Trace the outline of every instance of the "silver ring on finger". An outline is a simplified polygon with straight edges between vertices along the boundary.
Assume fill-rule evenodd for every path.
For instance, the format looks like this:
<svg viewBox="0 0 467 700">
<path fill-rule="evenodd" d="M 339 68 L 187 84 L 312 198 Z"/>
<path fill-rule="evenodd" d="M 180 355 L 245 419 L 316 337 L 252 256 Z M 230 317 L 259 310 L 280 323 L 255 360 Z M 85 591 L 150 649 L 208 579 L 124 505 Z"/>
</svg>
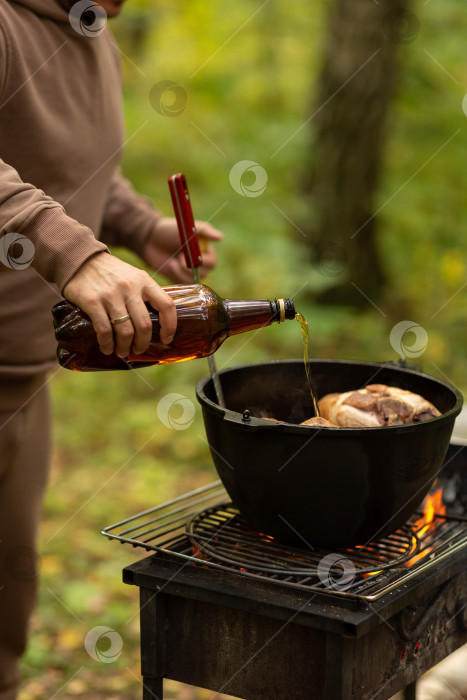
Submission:
<svg viewBox="0 0 467 700">
<path fill-rule="evenodd" d="M 124 322 L 130 319 L 130 315 L 128 314 L 125 315 L 114 319 L 110 319 L 111 324 L 116 325 Z"/>
</svg>

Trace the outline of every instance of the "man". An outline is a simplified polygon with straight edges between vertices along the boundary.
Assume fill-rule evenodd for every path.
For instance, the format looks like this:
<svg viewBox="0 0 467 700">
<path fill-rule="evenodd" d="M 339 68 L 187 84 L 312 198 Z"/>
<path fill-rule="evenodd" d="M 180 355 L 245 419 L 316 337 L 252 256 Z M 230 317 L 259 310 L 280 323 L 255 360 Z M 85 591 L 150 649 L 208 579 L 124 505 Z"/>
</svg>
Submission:
<svg viewBox="0 0 467 700">
<path fill-rule="evenodd" d="M 50 311 L 61 295 L 80 306 L 91 318 L 103 352 L 109 354 L 115 349 L 120 356 L 143 352 L 149 344 L 151 329 L 145 300 L 160 311 L 162 340 L 169 343 L 176 329 L 176 312 L 172 301 L 147 273 L 110 255 L 105 243 L 123 245 L 137 252 L 147 264 L 174 282 L 189 282 L 192 278 L 182 260 L 175 220 L 162 217 L 144 197 L 138 196 L 117 167 L 124 141 L 118 52 L 106 27 L 91 33 L 89 15 L 80 14 L 83 3 L 66 0 L 0 0 L 0 231 L 0 700 L 15 700 L 19 681 L 18 662 L 25 647 L 28 620 L 34 603 L 36 588 L 34 553 L 37 525 L 49 458 L 49 413 L 46 373 L 55 365 L 55 344 Z M 99 4 L 109 18 L 119 13 L 124 0 L 101 0 Z M 210 240 L 220 240 L 221 234 L 206 223 L 197 225 L 200 233 Z M 203 275 L 216 261 L 211 247 L 204 256 Z"/>
</svg>

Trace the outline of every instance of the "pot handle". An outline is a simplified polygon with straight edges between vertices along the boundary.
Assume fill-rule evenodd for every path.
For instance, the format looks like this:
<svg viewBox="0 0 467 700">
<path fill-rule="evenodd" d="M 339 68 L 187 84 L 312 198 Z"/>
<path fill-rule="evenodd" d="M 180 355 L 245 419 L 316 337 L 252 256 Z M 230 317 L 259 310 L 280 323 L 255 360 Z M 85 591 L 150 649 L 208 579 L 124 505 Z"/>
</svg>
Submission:
<svg viewBox="0 0 467 700">
<path fill-rule="evenodd" d="M 389 360 L 384 364 L 402 369 L 406 369 L 419 372 L 423 372 L 423 367 L 415 363 L 406 362 L 408 361 L 404 356 L 400 356 L 398 360 Z"/>
<path fill-rule="evenodd" d="M 202 263 L 202 257 L 196 233 L 196 229 L 194 221 L 186 179 L 183 174 L 179 173 L 169 177 L 168 182 L 171 196 L 179 231 L 183 251 L 187 267 L 195 271 Z"/>
</svg>

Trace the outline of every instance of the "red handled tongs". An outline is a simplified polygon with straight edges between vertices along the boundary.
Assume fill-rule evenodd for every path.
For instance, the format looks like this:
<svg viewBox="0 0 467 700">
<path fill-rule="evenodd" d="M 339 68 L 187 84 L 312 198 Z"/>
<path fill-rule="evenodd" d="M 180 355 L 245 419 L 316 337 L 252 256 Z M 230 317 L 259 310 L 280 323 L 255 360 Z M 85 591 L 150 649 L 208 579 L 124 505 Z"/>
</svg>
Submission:
<svg viewBox="0 0 467 700">
<path fill-rule="evenodd" d="M 185 259 L 186 265 L 192 270 L 193 280 L 196 284 L 200 284 L 200 280 L 199 267 L 202 263 L 202 258 L 197 236 L 186 179 L 183 174 L 176 174 L 168 177 L 168 182 L 180 236 L 181 244 Z M 217 371 L 214 357 L 211 355 L 207 357 L 209 365 L 210 371 L 218 403 L 221 407 L 225 407 L 225 403 L 222 389 Z"/>
</svg>

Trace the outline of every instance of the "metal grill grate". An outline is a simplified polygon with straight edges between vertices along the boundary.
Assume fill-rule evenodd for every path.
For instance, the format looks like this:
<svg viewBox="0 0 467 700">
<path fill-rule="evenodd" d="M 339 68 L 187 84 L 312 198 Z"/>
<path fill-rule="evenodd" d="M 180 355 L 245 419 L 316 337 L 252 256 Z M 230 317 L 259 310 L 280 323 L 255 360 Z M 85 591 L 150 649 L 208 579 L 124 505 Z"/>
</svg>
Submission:
<svg viewBox="0 0 467 700">
<path fill-rule="evenodd" d="M 329 550 L 319 549 L 308 550 L 280 545 L 272 538 L 253 529 L 230 503 L 221 482 L 217 481 L 205 487 L 181 496 L 166 504 L 148 510 L 106 528 L 101 533 L 107 536 L 179 560 L 181 564 L 214 568 L 283 585 L 318 591 L 325 594 L 369 601 L 375 600 L 426 570 L 438 564 L 467 546 L 467 523 L 465 517 L 452 517 L 436 515 L 427 530 L 420 525 L 420 513 L 413 516 L 404 527 L 388 537 L 364 546 L 333 551 L 336 569 L 327 579 L 323 576 L 322 561 L 331 554 Z"/>
<path fill-rule="evenodd" d="M 305 549 L 282 545 L 273 538 L 258 532 L 247 523 L 229 503 L 203 511 L 194 516 L 188 524 L 188 536 L 193 545 L 203 553 L 228 564 L 264 573 L 302 577 L 318 577 L 318 565 L 327 553 L 321 549 Z M 407 561 L 418 552 L 418 540 L 411 527 L 405 527 L 389 537 L 363 547 L 340 550 L 351 561 L 359 573 L 369 573 L 395 567 Z"/>
</svg>

